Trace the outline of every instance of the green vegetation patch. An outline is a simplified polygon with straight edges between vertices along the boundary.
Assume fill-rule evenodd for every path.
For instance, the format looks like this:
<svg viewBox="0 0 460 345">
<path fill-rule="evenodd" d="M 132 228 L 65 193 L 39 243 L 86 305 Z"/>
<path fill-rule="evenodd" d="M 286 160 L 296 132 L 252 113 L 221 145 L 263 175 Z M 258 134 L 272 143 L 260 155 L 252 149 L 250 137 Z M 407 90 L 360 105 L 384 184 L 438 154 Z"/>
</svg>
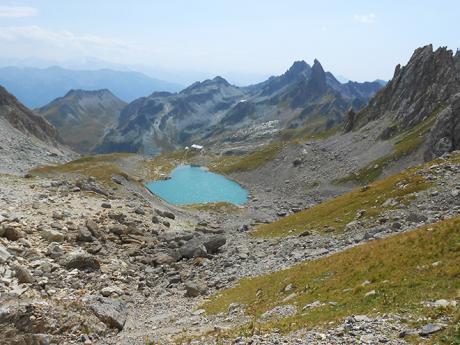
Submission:
<svg viewBox="0 0 460 345">
<path fill-rule="evenodd" d="M 288 332 L 303 328 L 308 328 L 338 321 L 349 315 L 365 314 L 371 316 L 387 313 L 396 313 L 408 317 L 410 322 L 415 322 L 419 316 L 438 318 L 442 313 L 451 316 L 456 312 L 453 308 L 437 309 L 428 308 L 421 302 L 442 299 L 452 300 L 460 298 L 460 216 L 419 228 L 413 231 L 370 242 L 327 257 L 302 263 L 285 270 L 253 278 L 242 279 L 236 287 L 228 289 L 212 297 L 202 307 L 210 314 L 226 312 L 232 302 L 245 305 L 246 313 L 254 320 L 249 324 L 230 332 L 243 334 L 268 331 L 278 329 L 282 332 Z M 297 311 L 294 315 L 267 320 L 261 317 L 264 313 L 282 305 L 294 305 Z M 319 306 L 310 308 L 304 306 L 317 301 Z M 452 331 L 452 339 L 458 338 L 457 328 Z"/>
<path fill-rule="evenodd" d="M 64 164 L 42 167 L 34 169 L 29 173 L 35 175 L 48 177 L 65 175 L 68 176 L 82 176 L 93 177 L 98 181 L 105 185 L 112 185 L 112 175 L 120 175 L 132 180 L 140 182 L 147 180 L 153 180 L 165 177 L 174 168 L 177 163 L 172 157 L 166 156 L 159 156 L 152 159 L 147 159 L 135 154 L 125 153 L 113 153 L 111 154 L 106 154 L 90 156 L 86 156 Z"/>
<path fill-rule="evenodd" d="M 361 218 L 372 218 L 391 208 L 391 206 L 382 206 L 386 201 L 391 198 L 403 203 L 414 193 L 427 189 L 430 185 L 421 175 L 417 174 L 418 168 L 413 168 L 376 182 L 364 188 L 359 188 L 313 207 L 294 214 L 290 215 L 270 224 L 264 224 L 258 227 L 252 234 L 257 237 L 278 237 L 294 235 L 304 232 L 306 230 L 312 230 L 320 232 L 324 230 L 333 228 L 335 232 L 343 231 L 346 225 L 357 217 L 358 211 L 361 215 Z"/>
<path fill-rule="evenodd" d="M 423 143 L 425 135 L 429 132 L 437 117 L 437 114 L 443 109 L 439 109 L 423 121 L 418 124 L 411 129 L 401 134 L 397 138 L 393 150 L 391 153 L 371 162 L 357 172 L 335 181 L 337 183 L 341 183 L 354 182 L 362 184 L 371 182 L 377 179 L 382 173 L 384 168 L 392 162 L 397 161 L 403 157 L 415 152 Z"/>
<path fill-rule="evenodd" d="M 275 158 L 278 154 L 287 144 L 280 142 L 273 142 L 249 154 L 239 157 L 220 157 L 210 164 L 209 169 L 218 173 L 227 174 L 235 172 L 248 171 L 253 170 L 262 166 Z"/>
<path fill-rule="evenodd" d="M 126 159 L 132 154 L 118 153 L 113 154 L 108 154 L 91 156 L 87 156 L 62 164 L 51 166 L 47 166 L 33 169 L 30 174 L 42 176 L 49 176 L 67 174 L 74 174 L 92 177 L 105 184 L 110 183 L 112 175 L 116 174 L 128 177 L 127 173 L 122 170 L 119 163 L 122 159 Z"/>
</svg>

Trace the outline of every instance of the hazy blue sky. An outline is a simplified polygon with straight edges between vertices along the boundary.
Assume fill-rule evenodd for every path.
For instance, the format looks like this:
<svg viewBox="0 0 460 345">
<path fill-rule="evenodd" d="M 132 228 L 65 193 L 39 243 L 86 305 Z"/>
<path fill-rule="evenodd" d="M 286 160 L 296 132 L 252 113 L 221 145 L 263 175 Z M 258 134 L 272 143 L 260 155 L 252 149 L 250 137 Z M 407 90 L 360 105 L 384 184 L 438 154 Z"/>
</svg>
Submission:
<svg viewBox="0 0 460 345">
<path fill-rule="evenodd" d="M 119 0 L 41 0 L 0 0 L 0 58 L 37 58 L 56 61 L 78 60 L 84 57 L 92 57 L 118 64 L 151 66 L 153 70 L 174 71 L 197 71 L 207 75 L 219 74 L 236 83 L 255 81 L 265 76 L 284 72 L 295 60 L 304 59 L 310 64 L 316 57 L 327 70 L 354 80 L 390 79 L 397 63 L 405 63 L 415 48 L 432 42 L 435 47 L 445 45 L 454 50 L 460 46 L 460 1 L 425 1 L 421 0 L 379 1 L 368 1 L 234 0 Z"/>
</svg>

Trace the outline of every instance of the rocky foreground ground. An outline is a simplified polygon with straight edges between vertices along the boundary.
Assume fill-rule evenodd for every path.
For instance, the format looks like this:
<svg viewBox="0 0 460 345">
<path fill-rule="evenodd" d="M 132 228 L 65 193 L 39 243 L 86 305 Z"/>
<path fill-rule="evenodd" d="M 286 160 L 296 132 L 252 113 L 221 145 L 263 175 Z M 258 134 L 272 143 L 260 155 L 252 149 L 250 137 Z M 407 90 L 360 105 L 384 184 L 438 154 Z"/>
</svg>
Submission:
<svg viewBox="0 0 460 345">
<path fill-rule="evenodd" d="M 306 233 L 281 239 L 263 239 L 251 237 L 248 230 L 261 217 L 259 200 L 253 197 L 247 208 L 231 208 L 225 212 L 219 211 L 168 208 L 156 199 L 121 179 L 115 179 L 117 187 L 107 188 L 90 179 L 70 181 L 0 175 L 0 332 L 6 344 L 131 344 L 187 342 L 198 344 L 217 344 L 216 340 L 203 336 L 209 332 L 229 330 L 250 320 L 241 305 L 232 305 L 226 313 L 208 316 L 200 306 L 210 294 L 235 285 L 238 279 L 280 270 L 299 262 L 329 255 L 360 244 L 389 236 L 460 214 L 460 164 L 442 160 L 422 168 L 419 174 L 433 185 L 429 189 L 415 193 L 410 204 L 399 204 L 394 200 L 386 200 L 393 207 L 376 218 L 363 218 L 360 212 L 343 233 Z M 409 329 L 396 314 L 374 318 L 363 315 L 351 315 L 340 324 L 311 330 L 302 330 L 287 336 L 275 333 L 256 335 L 247 338 L 236 335 L 225 342 L 241 344 L 374 344 L 378 343 L 403 344 L 407 341 L 401 335 L 415 333 L 426 335 L 436 332 L 446 320 L 417 329 Z M 293 313 L 288 304 L 285 308 L 271 310 L 265 317 Z M 278 211 L 272 210 L 271 217 Z"/>
</svg>

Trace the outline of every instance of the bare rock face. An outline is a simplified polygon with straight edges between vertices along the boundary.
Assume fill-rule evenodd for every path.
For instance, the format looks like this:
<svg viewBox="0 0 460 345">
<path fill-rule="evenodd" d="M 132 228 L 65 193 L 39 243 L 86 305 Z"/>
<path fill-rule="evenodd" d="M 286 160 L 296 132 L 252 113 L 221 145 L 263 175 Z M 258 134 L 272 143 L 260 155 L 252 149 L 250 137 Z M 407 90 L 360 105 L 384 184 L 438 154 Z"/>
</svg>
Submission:
<svg viewBox="0 0 460 345">
<path fill-rule="evenodd" d="M 42 117 L 26 107 L 22 104 L 11 94 L 7 90 L 0 86 L 0 136 L 1 140 L 0 159 L 0 172 L 13 173 L 24 173 L 34 167 L 41 165 L 55 164 L 67 160 L 75 155 L 71 150 L 64 146 L 55 128 Z"/>
<path fill-rule="evenodd" d="M 452 51 L 443 46 L 434 51 L 431 44 L 421 48 L 416 49 L 407 65 L 403 67 L 397 65 L 393 78 L 369 103 L 357 116 L 357 126 L 361 126 L 373 120 L 384 117 L 391 117 L 393 121 L 397 122 L 401 129 L 411 128 L 446 105 L 452 96 L 460 91 L 460 57 L 458 53 L 454 56 Z"/>
<path fill-rule="evenodd" d="M 60 142 L 61 140 L 57 133 L 57 130 L 42 117 L 33 112 L 20 103 L 14 96 L 10 94 L 7 90 L 0 86 L 0 116 L 5 118 L 15 128 L 22 132 L 26 132 L 46 142 Z"/>
<path fill-rule="evenodd" d="M 354 112 L 353 108 L 350 108 L 344 120 L 343 126 L 344 130 L 346 133 L 351 131 L 353 129 L 355 121 L 356 115 L 355 110 Z"/>
<path fill-rule="evenodd" d="M 437 120 L 430 133 L 425 154 L 425 160 L 430 160 L 443 154 L 460 148 L 460 92 L 451 98 L 450 105 L 443 110 L 439 115 Z"/>
<path fill-rule="evenodd" d="M 457 71 L 457 72 L 460 76 L 460 50 L 457 50 L 455 57 L 454 55 L 455 64 Z"/>
<path fill-rule="evenodd" d="M 125 303 L 121 301 L 108 298 L 100 297 L 90 303 L 89 307 L 100 320 L 110 327 L 122 330 L 125 324 L 127 317 L 127 309 Z"/>
</svg>

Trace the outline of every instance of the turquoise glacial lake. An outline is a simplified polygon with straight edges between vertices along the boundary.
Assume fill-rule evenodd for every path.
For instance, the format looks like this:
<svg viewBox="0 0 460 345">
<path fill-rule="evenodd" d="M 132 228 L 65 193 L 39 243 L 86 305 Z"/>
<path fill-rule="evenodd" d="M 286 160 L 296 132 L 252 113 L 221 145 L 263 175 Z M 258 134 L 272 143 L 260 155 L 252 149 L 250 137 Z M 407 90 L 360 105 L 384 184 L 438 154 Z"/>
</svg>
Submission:
<svg viewBox="0 0 460 345">
<path fill-rule="evenodd" d="M 235 182 L 221 175 L 208 171 L 205 167 L 201 167 L 186 165 L 178 167 L 172 171 L 170 179 L 151 182 L 145 185 L 151 192 L 168 202 L 176 205 L 199 204 L 214 202 L 226 202 L 238 205 L 246 203 L 248 195 L 248 191 Z"/>
</svg>

